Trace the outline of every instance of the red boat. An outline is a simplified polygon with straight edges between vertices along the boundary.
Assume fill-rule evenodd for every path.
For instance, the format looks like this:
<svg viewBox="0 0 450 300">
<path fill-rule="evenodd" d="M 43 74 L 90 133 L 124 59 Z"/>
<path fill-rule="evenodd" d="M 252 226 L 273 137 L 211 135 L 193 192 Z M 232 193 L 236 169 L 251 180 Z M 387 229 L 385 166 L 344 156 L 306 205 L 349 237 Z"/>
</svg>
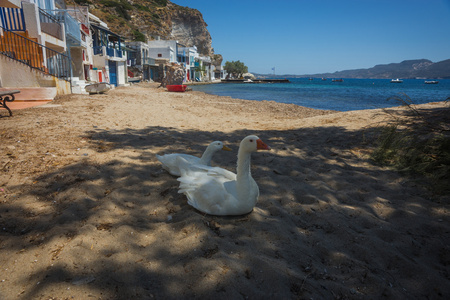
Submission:
<svg viewBox="0 0 450 300">
<path fill-rule="evenodd" d="M 171 92 L 185 92 L 187 85 L 168 85 L 166 86 L 168 91 Z"/>
</svg>

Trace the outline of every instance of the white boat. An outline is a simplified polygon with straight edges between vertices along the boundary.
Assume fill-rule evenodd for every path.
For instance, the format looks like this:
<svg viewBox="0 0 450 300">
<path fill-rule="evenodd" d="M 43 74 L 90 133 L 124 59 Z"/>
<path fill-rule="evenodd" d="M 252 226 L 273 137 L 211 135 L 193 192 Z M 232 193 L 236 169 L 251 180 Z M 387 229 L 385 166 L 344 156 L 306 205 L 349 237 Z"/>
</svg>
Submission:
<svg viewBox="0 0 450 300">
<path fill-rule="evenodd" d="M 391 83 L 402 83 L 403 81 L 403 80 L 396 78 L 398 79 L 393 79 L 392 78 Z"/>
<path fill-rule="evenodd" d="M 88 85 L 85 88 L 86 92 L 87 92 L 90 94 L 100 94 L 110 90 L 111 89 L 111 85 L 107 83 L 103 82 L 99 83 L 96 83 Z"/>
<path fill-rule="evenodd" d="M 428 84 L 437 84 L 440 82 L 438 81 L 432 80 L 430 81 L 426 81 L 423 83 Z"/>
</svg>

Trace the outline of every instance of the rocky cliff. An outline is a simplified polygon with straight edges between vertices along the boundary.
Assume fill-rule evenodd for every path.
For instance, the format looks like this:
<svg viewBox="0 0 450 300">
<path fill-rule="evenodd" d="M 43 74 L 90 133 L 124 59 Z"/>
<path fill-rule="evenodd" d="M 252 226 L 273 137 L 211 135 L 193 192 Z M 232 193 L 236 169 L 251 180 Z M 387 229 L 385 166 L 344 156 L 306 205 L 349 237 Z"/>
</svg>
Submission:
<svg viewBox="0 0 450 300">
<path fill-rule="evenodd" d="M 202 14 L 198 10 L 187 8 L 177 8 L 173 7 L 171 15 L 171 24 L 172 22 L 170 37 L 181 42 L 183 44 L 187 46 L 196 45 L 199 53 L 206 56 L 210 56 L 214 54 L 214 51 L 212 47 L 212 39 L 207 29 L 207 25 L 203 19 Z"/>
<path fill-rule="evenodd" d="M 104 21 L 112 31 L 129 40 L 139 40 L 143 41 L 147 39 L 151 40 L 157 37 L 169 40 L 177 40 L 182 44 L 186 46 L 196 46 L 200 54 L 204 56 L 213 56 L 212 39 L 202 15 L 198 10 L 180 6 L 173 3 L 167 0 L 67 0 L 67 4 L 88 5 L 90 12 Z"/>
</svg>

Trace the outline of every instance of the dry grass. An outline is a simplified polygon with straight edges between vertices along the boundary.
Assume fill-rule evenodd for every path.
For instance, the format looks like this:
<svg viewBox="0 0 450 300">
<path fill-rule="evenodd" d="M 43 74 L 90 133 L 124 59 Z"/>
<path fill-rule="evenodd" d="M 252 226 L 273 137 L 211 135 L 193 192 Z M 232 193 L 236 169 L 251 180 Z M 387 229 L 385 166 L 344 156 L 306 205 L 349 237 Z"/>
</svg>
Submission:
<svg viewBox="0 0 450 300">
<path fill-rule="evenodd" d="M 449 107 L 438 110 L 417 110 L 410 98 L 405 95 L 402 97 L 397 97 L 393 99 L 408 107 L 408 113 L 404 115 L 393 115 L 393 121 L 380 128 L 380 134 L 377 143 L 377 147 L 372 154 L 372 159 L 380 164 L 392 167 L 399 171 L 406 173 L 416 178 L 420 181 L 424 180 L 436 194 L 448 194 L 450 191 L 449 181 L 450 183 L 450 133 L 449 126 L 450 122 Z M 386 112 L 392 114 L 387 109 Z M 450 99 L 448 97 L 447 104 Z"/>
</svg>

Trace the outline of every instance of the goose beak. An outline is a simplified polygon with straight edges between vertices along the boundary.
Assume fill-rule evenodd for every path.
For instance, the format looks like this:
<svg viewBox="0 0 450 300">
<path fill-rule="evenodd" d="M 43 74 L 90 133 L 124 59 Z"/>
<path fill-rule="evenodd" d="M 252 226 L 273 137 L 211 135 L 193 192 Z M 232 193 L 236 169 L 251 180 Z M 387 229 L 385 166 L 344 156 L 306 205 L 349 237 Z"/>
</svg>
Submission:
<svg viewBox="0 0 450 300">
<path fill-rule="evenodd" d="M 260 139 L 258 139 L 257 141 L 256 139 L 257 145 L 257 150 L 271 150 L 271 148 Z"/>
<path fill-rule="evenodd" d="M 222 150 L 228 151 L 232 151 L 232 149 L 224 145 L 223 146 Z"/>
</svg>

